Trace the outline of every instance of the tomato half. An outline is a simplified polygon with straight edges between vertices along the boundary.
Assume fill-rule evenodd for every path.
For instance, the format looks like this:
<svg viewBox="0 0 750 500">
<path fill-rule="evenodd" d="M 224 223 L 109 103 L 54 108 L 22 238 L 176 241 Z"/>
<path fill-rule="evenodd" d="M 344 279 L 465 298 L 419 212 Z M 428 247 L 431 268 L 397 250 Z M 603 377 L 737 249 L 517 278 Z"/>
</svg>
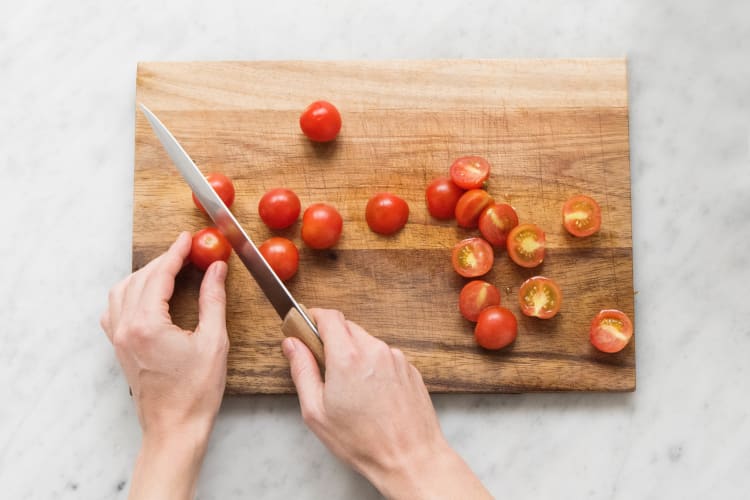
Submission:
<svg viewBox="0 0 750 500">
<path fill-rule="evenodd" d="M 301 236 L 306 245 L 314 249 L 323 249 L 330 248 L 338 242 L 342 231 L 343 223 L 342 217 L 336 209 L 328 204 L 318 203 L 309 206 L 305 211 L 302 219 Z"/>
<path fill-rule="evenodd" d="M 450 219 L 454 217 L 456 205 L 465 191 L 459 187 L 450 179 L 445 177 L 441 177 L 434 180 L 429 184 L 426 190 L 426 198 L 428 211 L 434 218 L 441 219 Z"/>
<path fill-rule="evenodd" d="M 590 329 L 590 342 L 599 350 L 606 353 L 615 353 L 620 351 L 625 348 L 630 341 L 633 335 L 633 326 L 631 321 L 626 314 L 618 310 L 611 309 L 601 311 L 594 317 Z"/>
<path fill-rule="evenodd" d="M 408 220 L 409 212 L 408 204 L 402 198 L 390 193 L 377 193 L 368 202 L 366 206 L 366 221 L 371 230 L 377 233 L 385 235 L 390 235 L 402 229 Z"/>
<path fill-rule="evenodd" d="M 483 280 L 474 280 L 466 284 L 462 289 L 459 296 L 459 309 L 464 318 L 472 322 L 476 322 L 481 311 L 490 306 L 500 305 L 501 297 L 497 287 Z"/>
<path fill-rule="evenodd" d="M 298 219 L 301 209 L 300 200 L 294 192 L 288 189 L 282 188 L 276 188 L 268 191 L 261 198 L 258 205 L 258 211 L 261 218 L 266 225 L 272 229 L 282 229 L 290 226 Z"/>
<path fill-rule="evenodd" d="M 340 130 L 342 122 L 340 114 L 336 107 L 329 102 L 320 100 L 312 103 L 303 111 L 300 117 L 300 126 L 304 134 L 311 140 L 317 142 L 328 142 L 334 140 L 337 136 Z"/>
<path fill-rule="evenodd" d="M 298 269 L 299 257 L 298 249 L 291 240 L 281 237 L 272 237 L 259 246 L 258 249 L 273 270 L 282 281 L 288 280 L 295 275 Z"/>
<path fill-rule="evenodd" d="M 192 240 L 192 244 L 189 259 L 196 267 L 204 271 L 214 262 L 220 260 L 227 261 L 231 253 L 231 245 L 221 232 L 216 228 L 212 227 L 203 229 L 195 233 Z"/>
<path fill-rule="evenodd" d="M 477 277 L 486 274 L 492 267 L 494 260 L 494 256 L 492 248 L 485 240 L 477 237 L 473 237 L 462 240 L 455 245 L 452 251 L 452 264 L 455 271 L 460 275 L 469 278 Z"/>
<path fill-rule="evenodd" d="M 477 227 L 479 218 L 484 209 L 494 201 L 487 191 L 480 189 L 472 189 L 464 193 L 459 199 L 455 209 L 455 214 L 458 225 L 465 228 L 473 228 Z"/>
<path fill-rule="evenodd" d="M 546 277 L 537 276 L 527 279 L 521 286 L 519 292 L 519 301 L 521 312 L 527 316 L 536 317 L 543 319 L 548 319 L 554 317 L 559 311 L 561 306 L 562 296 L 561 290 L 556 282 Z"/>
<path fill-rule="evenodd" d="M 515 210 L 510 205 L 503 203 L 491 203 L 481 214 L 478 221 L 479 229 L 485 239 L 494 246 L 503 247 L 506 245 L 507 237 L 511 230 L 518 225 L 518 218 Z"/>
<path fill-rule="evenodd" d="M 497 350 L 507 346 L 515 340 L 517 336 L 517 321 L 514 315 L 509 309 L 499 306 L 490 306 L 482 311 L 479 316 L 475 329 L 474 334 L 476 342 L 483 348 L 491 350 Z"/>
<path fill-rule="evenodd" d="M 483 188 L 489 177 L 490 173 L 490 165 L 485 159 L 478 156 L 467 156 L 456 159 L 452 164 L 450 168 L 451 178 L 456 185 L 464 189 L 474 189 Z"/>
<path fill-rule="evenodd" d="M 231 207 L 235 197 L 235 189 L 231 180 L 226 176 L 220 173 L 211 173 L 206 176 L 207 181 L 222 200 L 227 207 Z M 194 203 L 204 214 L 206 213 L 204 208 L 193 193 L 192 196 Z"/>
<path fill-rule="evenodd" d="M 523 267 L 530 268 L 536 267 L 543 262 L 545 249 L 545 234 L 539 227 L 533 224 L 523 224 L 512 229 L 508 236 L 506 244 L 507 250 L 510 257 L 515 263 Z"/>
<path fill-rule="evenodd" d="M 589 197 L 584 195 L 577 195 L 568 199 L 563 206 L 563 224 L 567 231 L 574 236 L 579 237 L 584 237 L 589 236 L 599 231 L 601 224 L 601 212 L 600 207 L 596 201 Z"/>
</svg>

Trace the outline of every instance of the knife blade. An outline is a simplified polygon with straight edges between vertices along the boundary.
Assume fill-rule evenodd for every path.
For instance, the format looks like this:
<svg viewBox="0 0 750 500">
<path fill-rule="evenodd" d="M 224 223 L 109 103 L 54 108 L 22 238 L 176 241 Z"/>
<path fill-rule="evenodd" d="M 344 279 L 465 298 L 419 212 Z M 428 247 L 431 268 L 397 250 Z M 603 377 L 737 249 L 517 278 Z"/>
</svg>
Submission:
<svg viewBox="0 0 750 500">
<path fill-rule="evenodd" d="M 281 328 L 285 335 L 298 337 L 310 348 L 319 363 L 323 366 L 323 355 L 322 342 L 316 325 L 304 307 L 298 303 L 264 258 L 254 243 L 222 200 L 213 189 L 188 154 L 164 124 L 144 105 L 139 103 L 139 107 L 149 122 L 155 134 L 178 170 L 217 227 L 224 235 L 283 321 Z"/>
</svg>

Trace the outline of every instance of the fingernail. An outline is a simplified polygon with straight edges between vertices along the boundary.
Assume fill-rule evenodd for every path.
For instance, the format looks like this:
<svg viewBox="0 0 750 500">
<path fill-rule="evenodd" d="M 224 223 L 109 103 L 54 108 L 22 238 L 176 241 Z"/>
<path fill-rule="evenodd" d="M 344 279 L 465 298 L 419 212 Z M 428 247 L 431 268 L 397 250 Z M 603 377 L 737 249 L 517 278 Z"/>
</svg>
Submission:
<svg viewBox="0 0 750 500">
<path fill-rule="evenodd" d="M 227 264 L 223 261 L 218 261 L 213 264 L 211 271 L 218 280 L 222 281 L 226 278 L 227 270 Z"/>
<path fill-rule="evenodd" d="M 285 356 L 289 359 L 291 358 L 296 350 L 296 345 L 292 338 L 288 337 L 282 341 L 282 350 Z"/>
</svg>

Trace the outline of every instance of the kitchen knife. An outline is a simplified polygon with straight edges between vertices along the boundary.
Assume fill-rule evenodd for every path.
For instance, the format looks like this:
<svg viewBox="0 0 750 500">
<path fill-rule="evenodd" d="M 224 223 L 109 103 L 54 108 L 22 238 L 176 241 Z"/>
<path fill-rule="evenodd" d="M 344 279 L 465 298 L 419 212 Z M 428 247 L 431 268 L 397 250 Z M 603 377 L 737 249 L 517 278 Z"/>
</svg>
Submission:
<svg viewBox="0 0 750 500">
<path fill-rule="evenodd" d="M 141 110 L 147 118 L 157 137 L 180 173 L 217 227 L 226 237 L 242 262 L 256 281 L 283 321 L 280 329 L 285 335 L 299 338 L 312 352 L 320 366 L 324 366 L 324 356 L 323 345 L 315 323 L 304 307 L 298 303 L 275 273 L 236 219 L 210 185 L 193 161 L 170 132 L 152 112 L 144 104 L 139 104 Z"/>
</svg>

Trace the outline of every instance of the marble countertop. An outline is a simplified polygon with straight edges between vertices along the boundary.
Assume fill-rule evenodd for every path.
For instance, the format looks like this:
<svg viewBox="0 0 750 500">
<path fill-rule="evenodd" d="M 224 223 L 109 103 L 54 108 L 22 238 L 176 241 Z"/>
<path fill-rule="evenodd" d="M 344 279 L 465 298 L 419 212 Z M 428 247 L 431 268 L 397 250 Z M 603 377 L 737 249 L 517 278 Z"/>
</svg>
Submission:
<svg viewBox="0 0 750 500">
<path fill-rule="evenodd" d="M 629 72 L 634 257 L 637 317 L 638 390 L 631 394 L 436 395 L 434 401 L 447 437 L 498 498 L 746 498 L 750 487 L 750 309 L 747 287 L 750 280 L 750 35 L 750 4 L 740 1 L 497 2 L 493 1 L 263 2 L 200 1 L 120 2 L 0 1 L 0 161 L 3 213 L 0 265 L 0 494 L 3 498 L 126 498 L 132 464 L 139 444 L 139 428 L 123 376 L 98 322 L 108 288 L 130 270 L 135 68 L 138 60 L 628 56 Z M 337 462 L 302 424 L 294 397 L 251 397 L 224 401 L 199 483 L 199 499 L 258 498 L 378 498 L 377 492 L 363 479 Z"/>
</svg>

